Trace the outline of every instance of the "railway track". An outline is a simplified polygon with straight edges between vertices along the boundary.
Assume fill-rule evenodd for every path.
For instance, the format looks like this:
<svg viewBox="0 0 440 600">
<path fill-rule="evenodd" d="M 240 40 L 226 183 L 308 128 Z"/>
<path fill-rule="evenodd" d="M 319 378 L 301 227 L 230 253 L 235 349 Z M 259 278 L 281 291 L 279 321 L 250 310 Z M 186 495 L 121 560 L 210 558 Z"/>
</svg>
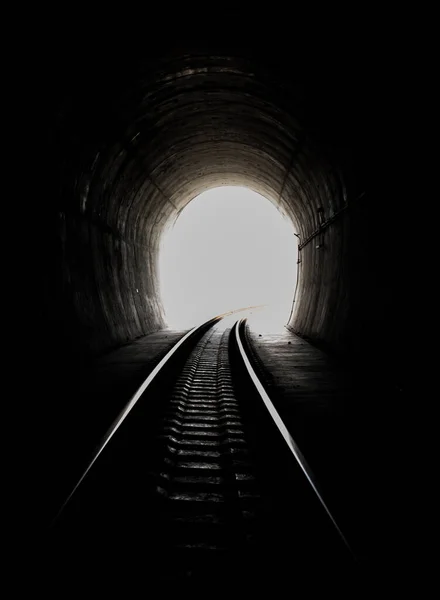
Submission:
<svg viewBox="0 0 440 600">
<path fill-rule="evenodd" d="M 115 572 L 136 575 L 150 586 L 199 586 L 203 589 L 233 586 L 255 591 L 276 581 L 282 586 L 294 579 L 311 588 L 316 585 L 346 582 L 355 567 L 355 560 L 303 457 L 276 412 L 253 369 L 243 321 L 233 316 L 216 318 L 186 335 L 159 365 L 120 415 L 100 445 L 87 470 L 53 523 L 50 537 L 51 563 L 58 576 L 102 579 Z"/>
</svg>

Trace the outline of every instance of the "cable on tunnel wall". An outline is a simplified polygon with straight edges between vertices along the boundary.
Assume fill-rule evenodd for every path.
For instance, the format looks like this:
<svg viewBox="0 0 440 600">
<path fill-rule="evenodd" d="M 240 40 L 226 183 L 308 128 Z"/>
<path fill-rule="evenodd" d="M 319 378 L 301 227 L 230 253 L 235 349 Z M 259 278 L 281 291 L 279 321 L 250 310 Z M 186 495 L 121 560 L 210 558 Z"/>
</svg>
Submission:
<svg viewBox="0 0 440 600">
<path fill-rule="evenodd" d="M 300 252 L 306 245 L 325 230 L 356 202 L 357 202 L 365 196 L 366 192 L 362 192 L 354 201 L 347 204 L 341 209 L 335 213 L 329 218 L 321 223 L 318 228 L 314 231 L 297 247 Z M 301 262 L 300 260 L 297 262 Z"/>
</svg>

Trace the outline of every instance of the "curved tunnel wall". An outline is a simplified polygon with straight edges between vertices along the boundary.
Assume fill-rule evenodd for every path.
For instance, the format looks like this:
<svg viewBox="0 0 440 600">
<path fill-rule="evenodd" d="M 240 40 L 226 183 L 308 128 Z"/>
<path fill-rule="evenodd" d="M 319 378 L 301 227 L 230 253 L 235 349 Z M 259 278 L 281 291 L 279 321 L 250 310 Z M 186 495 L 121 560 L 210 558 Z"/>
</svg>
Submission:
<svg viewBox="0 0 440 600">
<path fill-rule="evenodd" d="M 380 107 L 374 105 L 362 71 L 358 80 L 345 78 L 348 69 L 320 57 L 321 68 L 312 68 L 287 55 L 223 48 L 214 51 L 197 49 L 171 50 L 127 54 L 115 49 L 112 61 L 106 54 L 91 60 L 89 55 L 48 86 L 48 94 L 55 89 L 48 105 L 51 138 L 47 160 L 51 165 L 51 175 L 39 218 L 44 218 L 44 254 L 39 258 L 44 264 L 45 281 L 42 332 L 50 346 L 62 348 L 66 365 L 74 353 L 80 361 L 165 326 L 158 291 L 156 261 L 161 233 L 191 199 L 208 188 L 224 184 L 247 186 L 270 199 L 296 225 L 300 246 L 299 280 L 289 328 L 326 348 L 352 356 L 373 351 L 401 371 L 403 333 L 399 332 L 404 313 L 405 269 L 400 256 L 402 212 L 388 176 L 392 144 L 383 135 Z M 379 330 L 387 342 L 377 347 L 370 332 Z M 376 142 L 380 132 L 385 153 Z"/>
<path fill-rule="evenodd" d="M 124 82 L 104 79 L 80 92 L 75 91 L 61 107 L 57 120 L 57 153 L 60 160 L 58 228 L 59 273 L 63 310 L 72 315 L 70 326 L 78 345 L 92 353 L 97 353 L 165 326 L 158 290 L 156 262 L 160 235 L 167 223 L 194 197 L 206 189 L 224 184 L 247 186 L 268 198 L 295 223 L 301 242 L 325 220 L 331 218 L 347 204 L 347 196 L 340 167 L 333 154 L 311 135 L 302 119 L 304 111 L 298 89 L 280 78 L 280 73 L 243 56 L 212 56 L 202 53 L 190 55 L 172 55 L 162 60 L 142 63 Z M 294 308 L 289 326 L 297 332 L 336 347 L 343 344 L 347 323 L 347 290 L 343 277 L 345 253 L 347 249 L 346 220 L 345 216 L 326 230 L 324 246 L 318 252 L 313 242 L 301 251 L 300 279 Z"/>
</svg>

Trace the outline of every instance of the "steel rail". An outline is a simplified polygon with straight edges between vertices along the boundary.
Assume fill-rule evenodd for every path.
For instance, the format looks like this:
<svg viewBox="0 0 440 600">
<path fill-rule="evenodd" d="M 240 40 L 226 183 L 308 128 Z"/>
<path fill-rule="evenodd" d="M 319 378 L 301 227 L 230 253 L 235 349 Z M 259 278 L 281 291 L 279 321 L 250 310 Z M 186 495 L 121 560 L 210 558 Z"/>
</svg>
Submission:
<svg viewBox="0 0 440 600">
<path fill-rule="evenodd" d="M 99 457 L 141 397 L 152 383 L 159 373 L 184 343 L 198 331 L 203 328 L 208 326 L 237 311 L 232 311 L 219 315 L 193 328 L 188 332 L 172 347 L 151 372 L 130 399 L 109 428 L 96 449 L 87 467 L 53 519 L 52 524 L 54 525 L 67 505 L 94 465 Z M 242 311 L 247 309 L 238 309 Z"/>
<path fill-rule="evenodd" d="M 246 321 L 245 317 L 235 323 L 235 333 L 237 345 L 242 359 L 249 375 L 258 393 L 265 405 L 272 419 L 283 438 L 289 449 L 313 490 L 320 503 L 331 521 L 341 539 L 352 556 L 356 558 L 348 542 L 337 523 L 325 501 L 316 479 L 311 469 L 293 438 L 284 423 L 282 419 L 268 395 L 251 364 L 246 352 L 240 336 L 240 328 Z"/>
</svg>

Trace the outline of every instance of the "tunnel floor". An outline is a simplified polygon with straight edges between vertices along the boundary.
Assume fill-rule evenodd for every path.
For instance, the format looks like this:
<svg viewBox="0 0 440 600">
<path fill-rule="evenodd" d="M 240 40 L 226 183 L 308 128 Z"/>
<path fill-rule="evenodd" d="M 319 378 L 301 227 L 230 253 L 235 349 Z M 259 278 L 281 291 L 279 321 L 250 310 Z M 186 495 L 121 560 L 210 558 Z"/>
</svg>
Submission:
<svg viewBox="0 0 440 600">
<path fill-rule="evenodd" d="M 260 376 L 276 408 L 316 477 L 326 500 L 359 559 L 363 561 L 370 561 L 376 552 L 375 543 L 378 534 L 377 525 L 384 522 L 384 505 L 378 501 L 377 493 L 378 459 L 379 447 L 375 447 L 370 438 L 373 425 L 375 432 L 379 430 L 375 408 L 373 379 L 366 381 L 362 374 L 346 368 L 331 357 L 287 329 L 276 333 L 265 331 L 263 323 L 256 317 L 251 317 L 248 322 L 247 333 L 260 368 Z"/>
<path fill-rule="evenodd" d="M 366 582 L 376 578 L 390 580 L 397 573 L 401 573 L 402 555 L 405 539 L 410 536 L 408 518 L 403 499 L 415 492 L 407 485 L 412 472 L 411 463 L 405 459 L 404 445 L 393 443 L 389 432 L 399 432 L 398 419 L 404 400 L 400 391 L 379 368 L 372 353 L 366 361 L 353 361 L 349 364 L 323 351 L 285 328 L 277 333 L 267 331 L 257 314 L 248 319 L 247 334 L 259 366 L 259 374 L 277 410 L 315 475 L 324 497 L 365 571 Z"/>
<path fill-rule="evenodd" d="M 63 419 L 57 429 L 58 435 L 58 448 L 55 454 L 51 445 L 47 454 L 47 479 L 50 486 L 45 509 L 50 520 L 62 504 L 84 471 L 97 445 L 117 416 L 150 373 L 171 348 L 188 330 L 164 329 L 145 336 L 98 357 L 78 374 L 78 381 L 68 383 L 74 391 L 64 392 L 65 396 L 75 396 L 67 418 Z"/>
</svg>

